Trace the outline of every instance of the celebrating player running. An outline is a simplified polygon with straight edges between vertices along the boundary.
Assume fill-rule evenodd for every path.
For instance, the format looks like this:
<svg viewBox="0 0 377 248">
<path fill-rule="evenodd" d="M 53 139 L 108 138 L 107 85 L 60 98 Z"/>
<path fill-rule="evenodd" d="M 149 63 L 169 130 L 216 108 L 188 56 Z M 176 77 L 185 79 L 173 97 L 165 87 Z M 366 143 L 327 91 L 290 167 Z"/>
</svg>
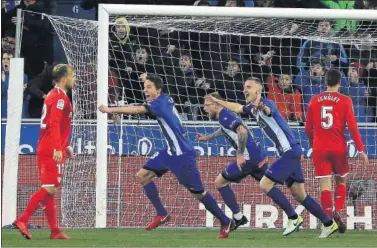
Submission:
<svg viewBox="0 0 377 248">
<path fill-rule="evenodd" d="M 143 186 L 146 195 L 156 209 L 157 215 L 151 223 L 145 229 L 151 230 L 170 220 L 170 215 L 161 203 L 156 186 L 152 179 L 157 176 L 160 177 L 169 170 L 176 176 L 180 184 L 184 185 L 193 195 L 197 199 L 202 202 L 206 209 L 219 219 L 221 226 L 219 238 L 227 238 L 229 234 L 235 227 L 235 222 L 227 217 L 219 207 L 217 203 L 210 193 L 206 192 L 202 184 L 199 172 L 196 166 L 196 151 L 191 143 L 185 136 L 186 131 L 182 125 L 180 118 L 177 111 L 174 106 L 174 102 L 172 98 L 162 92 L 163 84 L 161 77 L 152 74 L 148 74 L 144 83 L 144 92 L 148 103 L 142 106 L 108 107 L 104 105 L 100 105 L 99 110 L 104 113 L 143 114 L 149 113 L 155 116 L 167 141 L 167 148 L 162 150 L 154 157 L 148 161 L 142 169 L 140 169 L 136 176 Z"/>
<path fill-rule="evenodd" d="M 261 97 L 263 86 L 258 78 L 251 77 L 247 79 L 244 85 L 244 92 L 247 104 L 246 106 L 217 99 L 207 95 L 206 100 L 212 101 L 237 113 L 248 113 L 254 116 L 263 131 L 275 145 L 281 157 L 276 161 L 266 170 L 265 174 L 260 183 L 261 188 L 269 197 L 280 200 L 276 203 L 286 212 L 289 219 L 287 228 L 282 235 L 288 235 L 297 230 L 302 225 L 303 221 L 302 217 L 298 216 L 289 202 L 285 197 L 276 197 L 278 190 L 274 185 L 277 183 L 286 184 L 290 189 L 292 194 L 308 211 L 319 219 L 325 225 L 319 238 L 326 238 L 338 230 L 338 225 L 326 214 L 318 203 L 310 196 L 306 194 L 304 186 L 304 178 L 301 166 L 302 149 L 299 143 L 295 138 L 290 128 L 279 112 L 275 104 L 271 101 Z"/>
<path fill-rule="evenodd" d="M 346 231 L 346 227 L 339 213 L 343 209 L 346 198 L 346 177 L 349 170 L 347 147 L 345 135 L 345 129 L 347 124 L 351 136 L 361 156 L 366 164 L 368 163 L 368 158 L 365 152 L 361 137 L 353 111 L 352 101 L 350 97 L 338 93 L 342 75 L 340 71 L 335 69 L 331 69 L 326 74 L 325 79 L 327 86 L 327 91 L 313 97 L 310 101 L 306 118 L 306 124 L 305 128 L 308 139 L 313 150 L 313 160 L 315 168 L 315 177 L 320 179 L 321 195 L 321 203 L 324 210 L 329 216 L 333 216 L 339 227 L 339 232 L 343 233 Z M 335 195 L 335 209 L 332 213 L 333 206 L 331 192 L 331 179 L 332 173 L 334 173 L 336 182 Z"/>
<path fill-rule="evenodd" d="M 64 64 L 60 64 L 55 66 L 52 73 L 52 77 L 55 84 L 55 88 L 49 92 L 45 99 L 42 114 L 40 128 L 40 136 L 37 147 L 37 154 L 41 183 L 41 187 L 31 198 L 23 214 L 13 224 L 21 233 L 27 239 L 31 239 L 32 237 L 28 230 L 27 222 L 40 205 L 44 206 L 44 211 L 48 221 L 51 231 L 50 239 L 69 239 L 69 237 L 58 228 L 56 214 L 56 209 L 54 199 L 54 195 L 61 183 L 62 173 L 66 157 L 72 157 L 72 150 L 69 146 L 69 138 L 71 125 L 72 107 L 70 100 L 67 95 L 67 91 L 73 88 L 75 81 L 75 76 L 73 68 L 69 65 Z"/>
</svg>

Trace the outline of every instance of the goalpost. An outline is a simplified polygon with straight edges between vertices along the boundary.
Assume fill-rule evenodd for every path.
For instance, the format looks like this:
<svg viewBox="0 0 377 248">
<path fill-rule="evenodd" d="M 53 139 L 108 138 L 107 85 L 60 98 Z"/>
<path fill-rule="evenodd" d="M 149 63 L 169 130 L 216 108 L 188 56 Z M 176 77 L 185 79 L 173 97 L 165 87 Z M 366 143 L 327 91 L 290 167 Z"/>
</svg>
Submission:
<svg viewBox="0 0 377 248">
<path fill-rule="evenodd" d="M 163 78 L 166 86 L 165 91 L 173 97 L 187 129 L 189 138 L 193 141 L 198 152 L 198 167 L 207 190 L 220 200 L 214 185 L 215 178 L 234 157 L 234 151 L 223 138 L 204 143 L 195 142 L 195 133 L 212 133 L 218 126 L 215 121 L 208 120 L 202 109 L 203 95 L 215 89 L 231 101 L 244 102 L 241 85 L 249 75 L 260 77 L 266 85 L 272 74 L 279 75 L 288 74 L 299 83 L 303 98 L 310 97 L 304 87 L 311 91 L 318 88 L 313 79 L 308 85 L 303 82 L 308 69 L 315 59 L 323 68 L 334 67 L 342 69 L 345 78 L 350 63 L 356 61 L 376 61 L 377 27 L 375 11 L 371 10 L 292 9 L 268 8 L 236 8 L 184 6 L 120 5 L 100 4 L 98 10 L 98 22 L 43 14 L 49 19 L 63 46 L 68 62 L 74 65 L 77 83 L 73 91 L 73 127 L 71 144 L 76 154 L 65 168 L 61 197 L 61 225 L 72 227 L 95 227 L 99 228 L 120 226 L 141 227 L 155 215 L 154 211 L 135 178 L 135 174 L 154 153 L 164 145 L 163 137 L 155 121 L 146 116 L 109 116 L 99 113 L 96 108 L 101 104 L 121 105 L 126 104 L 139 104 L 143 102 L 142 83 L 143 73 L 157 73 Z M 363 100 L 354 101 L 358 111 L 363 107 L 359 124 L 368 153 L 372 159 L 370 167 L 362 168 L 352 141 L 348 144 L 351 163 L 346 211 L 348 228 L 377 229 L 377 143 L 377 125 L 368 104 L 374 93 L 366 96 L 369 90 L 358 86 L 368 101 L 364 109 Z M 169 172 L 156 182 L 163 202 L 175 218 L 168 223 L 168 227 L 210 227 L 218 224 L 214 219 L 174 178 Z M 282 228 L 286 222 L 286 217 L 258 188 L 258 182 L 249 178 L 241 183 L 232 185 L 245 215 L 252 221 L 246 226 L 256 228 Z M 303 165 L 308 193 L 318 198 L 319 187 L 317 180 L 313 178 L 314 169 L 310 159 L 311 154 L 302 124 L 303 119 L 296 116 L 289 122 L 302 145 L 307 158 Z M 301 55 L 302 63 L 298 66 L 296 62 L 300 48 L 307 39 L 322 44 L 340 44 L 353 53 L 348 55 L 345 64 L 342 52 L 337 45 L 331 45 L 338 57 L 334 60 L 311 52 L 316 46 L 308 47 L 310 53 Z M 331 26 L 337 25 L 336 20 L 359 20 L 357 29 L 346 32 L 330 32 L 327 37 L 317 33 L 320 20 L 328 20 Z M 270 156 L 274 157 L 276 150 L 251 119 L 248 124 L 260 142 L 266 146 Z M 305 212 L 305 228 L 317 228 L 319 223 Z M 363 69 L 365 84 L 377 79 L 365 68 L 359 67 L 358 73 Z M 342 85 L 344 90 L 361 98 L 361 94 L 357 95 L 352 85 Z M 296 210 L 300 213 L 304 209 L 295 202 Z M 304 112 L 305 103 L 296 103 Z M 231 213 L 219 200 L 226 213 Z M 355 51 L 368 51 L 355 55 Z"/>
</svg>

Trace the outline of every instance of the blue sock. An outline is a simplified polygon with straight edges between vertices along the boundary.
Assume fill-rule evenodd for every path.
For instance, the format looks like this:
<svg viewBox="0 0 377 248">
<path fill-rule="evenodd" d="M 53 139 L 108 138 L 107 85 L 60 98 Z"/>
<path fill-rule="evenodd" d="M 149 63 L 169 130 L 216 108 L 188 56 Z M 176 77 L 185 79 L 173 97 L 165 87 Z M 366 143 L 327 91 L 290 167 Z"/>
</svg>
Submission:
<svg viewBox="0 0 377 248">
<path fill-rule="evenodd" d="M 236 201 L 235 195 L 229 185 L 227 185 L 227 186 L 219 188 L 218 189 L 226 205 L 230 208 L 234 215 L 235 214 L 240 212 L 240 208 Z"/>
<path fill-rule="evenodd" d="M 229 224 L 229 219 L 219 207 L 217 204 L 216 200 L 213 198 L 211 194 L 207 192 L 200 200 L 204 205 L 208 211 L 212 213 L 220 222 L 222 225 Z"/>
<path fill-rule="evenodd" d="M 146 195 L 149 199 L 152 204 L 155 208 L 158 216 L 165 216 L 167 215 L 167 211 L 166 210 L 162 204 L 161 200 L 159 197 L 159 196 L 155 183 L 152 181 L 145 185 L 144 186 L 144 190 Z"/>
<path fill-rule="evenodd" d="M 286 213 L 289 219 L 295 219 L 298 217 L 295 211 L 285 196 L 278 188 L 274 187 L 267 193 L 267 196 L 271 198 L 274 202 L 275 203 Z"/>
<path fill-rule="evenodd" d="M 330 226 L 332 223 L 332 219 L 326 214 L 322 208 L 311 196 L 307 195 L 305 199 L 302 203 L 303 206 L 313 215 L 317 218 L 326 226 Z"/>
</svg>

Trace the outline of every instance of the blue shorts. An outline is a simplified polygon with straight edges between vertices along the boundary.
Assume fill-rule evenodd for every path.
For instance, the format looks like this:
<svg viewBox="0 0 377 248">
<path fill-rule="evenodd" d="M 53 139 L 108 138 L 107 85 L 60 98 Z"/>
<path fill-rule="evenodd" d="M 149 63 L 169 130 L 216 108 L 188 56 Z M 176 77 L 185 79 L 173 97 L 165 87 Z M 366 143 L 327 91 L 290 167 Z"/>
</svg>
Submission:
<svg viewBox="0 0 377 248">
<path fill-rule="evenodd" d="M 158 154 L 146 162 L 144 169 L 152 171 L 159 177 L 160 177 L 168 171 L 170 170 L 176 177 L 178 179 L 179 183 L 186 187 L 190 192 L 194 193 L 199 194 L 204 192 L 204 188 L 200 176 L 200 174 L 196 166 L 196 151 L 188 152 L 178 156 L 174 155 L 169 155 L 167 150 L 161 150 Z"/>
<path fill-rule="evenodd" d="M 286 152 L 277 160 L 266 170 L 265 176 L 276 183 L 285 184 L 290 188 L 294 182 L 304 183 L 304 177 L 301 165 L 301 157 L 302 153 L 301 146 L 297 145 L 297 146 L 292 147 L 292 149 Z"/>
<path fill-rule="evenodd" d="M 230 163 L 222 173 L 222 177 L 228 181 L 237 183 L 241 182 L 241 180 L 250 175 L 258 181 L 260 181 L 264 175 L 266 170 L 267 170 L 268 166 L 269 165 L 265 164 L 260 168 L 258 168 L 258 164 L 253 163 L 250 161 L 246 161 L 246 163 L 240 170 L 236 162 Z"/>
</svg>

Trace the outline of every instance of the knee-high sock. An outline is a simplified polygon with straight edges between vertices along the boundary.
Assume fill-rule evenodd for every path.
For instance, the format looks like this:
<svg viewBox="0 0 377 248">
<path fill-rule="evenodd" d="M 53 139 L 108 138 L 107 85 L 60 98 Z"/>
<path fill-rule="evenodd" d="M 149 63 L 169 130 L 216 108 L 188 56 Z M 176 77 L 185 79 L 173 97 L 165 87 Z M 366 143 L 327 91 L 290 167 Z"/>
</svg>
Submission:
<svg viewBox="0 0 377 248">
<path fill-rule="evenodd" d="M 332 198 L 331 191 L 327 190 L 323 190 L 325 191 L 321 191 L 321 205 L 326 214 L 330 217 L 332 217 L 332 209 L 333 205 L 332 202 Z"/>
<path fill-rule="evenodd" d="M 44 202 L 45 210 L 44 210 L 46 218 L 47 218 L 51 231 L 55 233 L 59 233 L 60 231 L 57 224 L 56 209 L 54 198 L 54 195 L 49 195 L 45 198 Z"/>
<path fill-rule="evenodd" d="M 305 199 L 302 203 L 303 206 L 312 214 L 316 217 L 326 226 L 328 226 L 332 224 L 332 220 L 325 212 L 321 207 L 311 196 L 307 195 Z"/>
<path fill-rule="evenodd" d="M 48 193 L 46 189 L 44 188 L 40 188 L 37 192 L 33 194 L 24 212 L 20 218 L 18 220 L 25 222 L 28 222 L 33 213 L 36 211 L 39 206 L 40 201 L 41 202 L 47 197 Z"/>
<path fill-rule="evenodd" d="M 278 188 L 274 187 L 267 193 L 267 196 L 271 198 L 279 207 L 283 209 L 283 210 L 287 215 L 289 219 L 296 219 L 298 216 L 292 206 L 289 202 L 285 196 Z"/>
<path fill-rule="evenodd" d="M 338 185 L 337 185 L 335 189 L 335 209 L 338 213 L 339 212 L 343 209 L 345 203 L 346 197 L 346 185 L 342 184 Z"/>
<path fill-rule="evenodd" d="M 145 185 L 144 186 L 144 190 L 146 195 L 149 199 L 152 204 L 155 208 L 157 213 L 157 216 L 165 216 L 167 215 L 167 211 L 166 210 L 162 204 L 161 200 L 159 196 L 158 191 L 154 182 L 152 181 Z"/>
<path fill-rule="evenodd" d="M 212 196 L 211 194 L 207 192 L 200 200 L 209 212 L 210 212 L 219 220 L 222 225 L 229 224 L 229 219 L 219 207 L 216 201 Z"/>
<path fill-rule="evenodd" d="M 218 189 L 218 190 L 222 197 L 226 205 L 230 208 L 234 215 L 235 214 L 240 212 L 240 208 L 236 200 L 236 199 L 235 195 L 233 191 L 228 184 L 227 186 L 219 188 Z"/>
</svg>

